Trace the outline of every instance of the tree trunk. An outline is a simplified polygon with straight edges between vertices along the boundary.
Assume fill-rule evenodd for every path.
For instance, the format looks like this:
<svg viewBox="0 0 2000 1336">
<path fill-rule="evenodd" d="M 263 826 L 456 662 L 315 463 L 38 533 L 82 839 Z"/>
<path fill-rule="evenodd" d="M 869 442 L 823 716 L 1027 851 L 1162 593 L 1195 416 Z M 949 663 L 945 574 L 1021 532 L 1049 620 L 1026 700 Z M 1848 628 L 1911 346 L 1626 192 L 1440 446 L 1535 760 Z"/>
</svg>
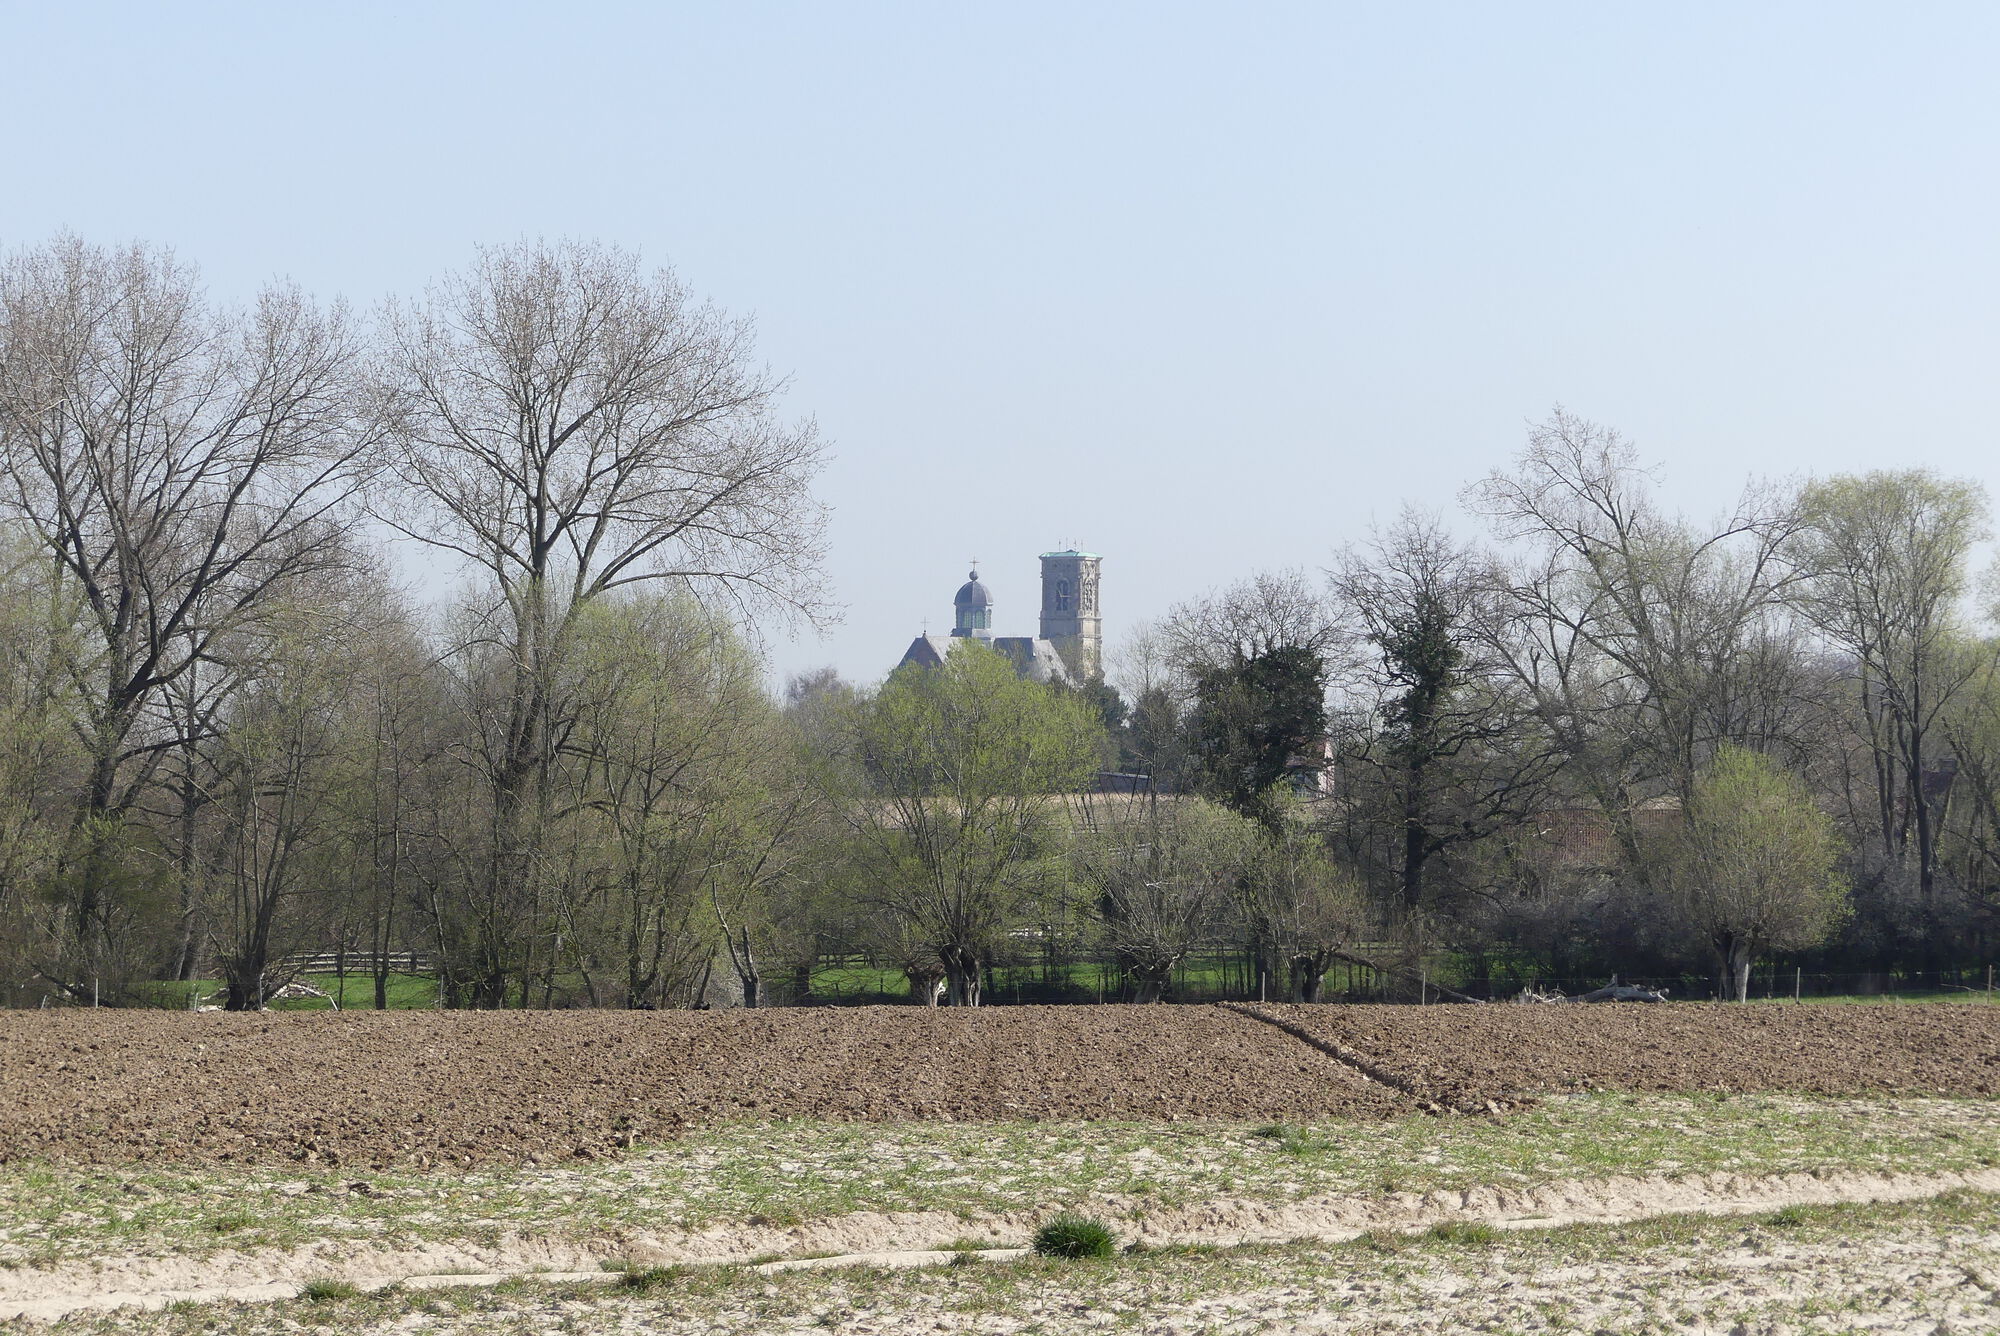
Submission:
<svg viewBox="0 0 2000 1336">
<path fill-rule="evenodd" d="M 905 969 L 905 973 L 909 983 L 910 994 L 913 999 L 919 1000 L 927 1007 L 935 1009 L 939 1004 L 944 981 L 941 975 L 926 972 L 920 973 Z"/>
<path fill-rule="evenodd" d="M 1754 958 L 1753 943 L 1748 937 L 1739 935 L 1729 938 L 1724 950 L 1726 996 L 1737 1002 L 1747 1002 L 1750 973 Z"/>
<path fill-rule="evenodd" d="M 979 961 L 971 953 L 957 947 L 942 954 L 946 977 L 948 1006 L 977 1007 L 980 1003 L 981 970 Z"/>
<path fill-rule="evenodd" d="M 1400 872 L 1400 895 L 1405 911 L 1413 913 L 1421 906 L 1425 865 L 1431 852 L 1430 837 L 1425 825 L 1422 798 L 1422 765 L 1413 762 L 1407 775 L 1403 797 L 1403 857 Z"/>
</svg>

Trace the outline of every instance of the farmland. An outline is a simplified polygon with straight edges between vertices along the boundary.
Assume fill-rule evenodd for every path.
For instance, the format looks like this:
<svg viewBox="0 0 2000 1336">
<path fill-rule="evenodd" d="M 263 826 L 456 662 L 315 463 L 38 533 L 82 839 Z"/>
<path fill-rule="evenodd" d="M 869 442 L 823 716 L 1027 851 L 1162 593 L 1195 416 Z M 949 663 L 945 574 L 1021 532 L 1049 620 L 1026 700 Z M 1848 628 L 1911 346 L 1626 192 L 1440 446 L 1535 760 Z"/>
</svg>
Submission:
<svg viewBox="0 0 2000 1336">
<path fill-rule="evenodd" d="M 730 1013 L 0 1014 L 0 1317 L 66 1331 L 513 1330 L 1063 1330 L 1106 1322 L 1159 1331 L 1324 1329 L 1435 1330 L 1506 1316 L 1493 1330 L 1560 1328 L 1566 1301 L 1585 1330 L 1720 1329 L 1834 1329 L 1894 1287 L 1898 1313 L 1931 1323 L 1990 1317 L 2000 1251 L 2000 1007 L 1669 1006 L 1665 1007 L 1151 1007 L 792 1010 Z M 1056 1209 L 1105 1219 L 1129 1250 L 1105 1264 L 1004 1261 Z M 811 1260 L 858 1254 L 860 1270 Z M 989 1266 L 921 1268 L 984 1255 Z"/>
</svg>

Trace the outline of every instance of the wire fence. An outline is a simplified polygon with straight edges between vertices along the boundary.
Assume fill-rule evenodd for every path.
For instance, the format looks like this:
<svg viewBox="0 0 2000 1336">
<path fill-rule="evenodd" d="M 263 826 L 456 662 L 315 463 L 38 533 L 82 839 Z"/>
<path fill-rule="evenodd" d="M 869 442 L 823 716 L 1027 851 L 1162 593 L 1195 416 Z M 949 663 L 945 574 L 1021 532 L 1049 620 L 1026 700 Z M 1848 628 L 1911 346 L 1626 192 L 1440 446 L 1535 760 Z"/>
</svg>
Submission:
<svg viewBox="0 0 2000 1336">
<path fill-rule="evenodd" d="M 1692 971 L 1670 974 L 1547 974 L 1524 962 L 1484 962 L 1486 968 L 1472 968 L 1464 957 L 1395 958 L 1385 949 L 1376 962 L 1361 956 L 1335 962 L 1321 979 L 1317 1001 L 1344 1003 L 1444 1003 L 1469 999 L 1496 1002 L 1582 996 L 1614 982 L 1661 994 L 1669 1001 L 1706 1001 L 1734 996 L 1718 975 Z M 1896 968 L 1865 971 L 1825 971 L 1766 961 L 1753 970 L 1747 995 L 1754 1000 L 2000 1001 L 1995 960 L 1978 960 L 1932 969 Z M 1136 1001 L 1137 982 L 1112 959 L 1054 957 L 995 965 L 982 978 L 982 1002 L 989 1005 L 1083 1005 Z M 848 957 L 766 979 L 766 1001 L 773 1006 L 903 1005 L 922 1002 L 902 972 L 859 957 Z M 1283 978 L 1260 977 L 1253 956 L 1239 949 L 1189 956 L 1172 973 L 1161 1000 L 1182 1003 L 1291 1000 Z M 286 977 L 309 976 L 328 989 L 344 974 L 345 1005 L 365 1009 L 373 1003 L 372 957 L 349 954 L 343 958 L 299 957 L 286 961 Z M 390 1007 L 439 1006 L 435 961 L 421 952 L 402 952 L 384 960 L 392 975 Z M 157 986 L 158 995 L 120 1001 L 172 1007 L 214 1005 L 215 982 Z M 91 1006 L 92 999 L 41 988 L 0 992 L 0 1007 Z"/>
<path fill-rule="evenodd" d="M 1734 997 L 1718 975 L 1700 973 L 1555 975 L 1526 970 L 1499 971 L 1487 977 L 1469 977 L 1439 961 L 1436 968 L 1392 968 L 1357 962 L 1337 962 L 1322 979 L 1318 1001 L 1350 1003 L 1447 1003 L 1467 997 L 1496 1003 L 1532 997 L 1577 997 L 1617 983 L 1661 994 L 1671 1001 L 1707 1001 Z M 1752 971 L 1748 995 L 1752 1000 L 1931 1000 L 2000 1001 L 1994 962 L 1972 962 L 1948 968 L 1833 972 L 1767 963 Z M 983 1003 L 1080 1005 L 1134 1000 L 1136 984 L 1112 962 L 1086 961 L 1052 969 L 1034 965 L 996 966 L 982 983 Z M 900 1004 L 917 1000 L 907 982 L 889 972 L 845 963 L 814 974 L 807 990 L 789 980 L 767 989 L 771 1005 L 838 1006 Z M 1253 964 L 1244 957 L 1200 958 L 1175 971 L 1163 998 L 1169 1002 L 1284 1001 L 1290 996 L 1282 981 L 1265 979 L 1261 988 Z"/>
</svg>

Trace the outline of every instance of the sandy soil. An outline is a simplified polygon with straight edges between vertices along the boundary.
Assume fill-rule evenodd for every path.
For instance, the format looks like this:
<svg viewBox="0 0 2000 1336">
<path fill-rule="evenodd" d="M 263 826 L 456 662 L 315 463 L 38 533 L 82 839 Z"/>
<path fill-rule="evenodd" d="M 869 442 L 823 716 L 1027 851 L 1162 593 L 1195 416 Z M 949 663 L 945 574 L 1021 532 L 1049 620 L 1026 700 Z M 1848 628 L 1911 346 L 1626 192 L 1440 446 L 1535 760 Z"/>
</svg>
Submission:
<svg viewBox="0 0 2000 1336">
<path fill-rule="evenodd" d="M 343 1280 L 369 1290 L 393 1285 L 432 1289 L 549 1275 L 602 1275 L 607 1261 L 641 1266 L 742 1265 L 766 1257 L 765 1270 L 793 1269 L 809 1259 L 816 1265 L 926 1265 L 941 1260 L 930 1252 L 955 1239 L 975 1238 L 1011 1252 L 1027 1242 L 1042 1213 L 968 1220 L 940 1212 L 860 1213 L 785 1227 L 737 1224 L 678 1234 L 640 1234 L 588 1243 L 514 1236 L 493 1245 L 441 1243 L 410 1249 L 331 1244 L 290 1250 L 180 1258 L 98 1256 L 72 1265 L 0 1271 L 0 1317 L 49 1319 L 84 1310 L 287 1298 L 311 1281 Z M 1814 1205 L 1916 1201 L 1959 1190 L 2000 1192 L 2000 1168 L 1961 1173 L 1926 1175 L 1869 1173 L 1619 1178 L 1554 1183 L 1532 1188 L 1485 1187 L 1469 1191 L 1358 1197 L 1332 1196 L 1282 1203 L 1230 1199 L 1144 1214 L 1121 1223 L 1123 1241 L 1153 1248 L 1343 1241 L 1378 1232 L 1415 1233 L 1441 1226 L 1529 1229 L 1635 1221 L 1661 1215 L 1735 1215 Z"/>
</svg>

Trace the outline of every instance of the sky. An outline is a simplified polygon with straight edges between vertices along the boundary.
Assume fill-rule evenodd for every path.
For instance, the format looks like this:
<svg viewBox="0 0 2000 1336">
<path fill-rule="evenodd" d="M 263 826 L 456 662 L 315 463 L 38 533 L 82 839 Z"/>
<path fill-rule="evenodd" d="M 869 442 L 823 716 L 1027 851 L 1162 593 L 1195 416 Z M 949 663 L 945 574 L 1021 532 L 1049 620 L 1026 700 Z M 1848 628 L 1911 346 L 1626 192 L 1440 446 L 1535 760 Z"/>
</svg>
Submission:
<svg viewBox="0 0 2000 1336">
<path fill-rule="evenodd" d="M 2000 344 L 2000 5 L 1980 4 L 1065 3 L 92 4 L 0 3 L 0 121 L 9 127 L 0 188 L 0 247 L 34 244 L 65 228 L 93 241 L 171 244 L 231 300 L 280 275 L 364 309 L 470 260 L 477 245 L 568 235 L 632 247 L 729 311 L 753 316 L 791 415 L 815 418 L 835 453 L 818 489 L 833 511 L 825 577 L 842 619 L 820 633 L 765 626 L 774 677 L 827 664 L 860 681 L 879 678 L 923 627 L 945 629 L 970 557 L 994 593 L 997 634 L 1033 634 L 1038 552 L 1074 543 L 1102 554 L 1107 637 L 1262 568 L 1320 568 L 1406 504 L 1449 511 L 1463 485 L 1506 463 L 1556 403 L 1633 437 L 1679 507 L 1719 513 L 1748 480 L 1921 464 L 1995 485 Z M 420 589 L 449 579 L 406 552 L 396 558 Z"/>
</svg>

